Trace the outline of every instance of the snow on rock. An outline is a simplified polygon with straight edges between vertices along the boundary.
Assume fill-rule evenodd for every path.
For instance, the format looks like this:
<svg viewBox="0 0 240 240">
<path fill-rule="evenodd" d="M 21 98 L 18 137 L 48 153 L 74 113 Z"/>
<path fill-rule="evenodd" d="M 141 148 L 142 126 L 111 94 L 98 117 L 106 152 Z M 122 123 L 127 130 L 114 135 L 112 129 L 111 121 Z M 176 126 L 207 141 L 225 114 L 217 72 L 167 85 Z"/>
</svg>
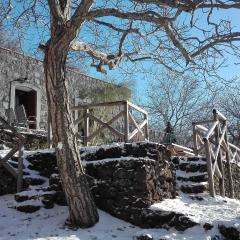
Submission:
<svg viewBox="0 0 240 240">
<path fill-rule="evenodd" d="M 61 150 L 63 149 L 63 143 L 62 142 L 58 142 L 57 147 L 60 151 Z"/>
<path fill-rule="evenodd" d="M 226 223 L 236 224 L 240 224 L 240 201 L 235 199 L 225 198 L 218 196 L 215 198 L 210 197 L 208 194 L 202 194 L 203 201 L 195 201 L 191 200 L 187 195 L 181 194 L 180 196 L 174 199 L 167 199 L 159 203 L 153 204 L 151 207 L 151 209 L 172 211 L 184 214 L 189 217 L 196 222 L 201 224 L 208 223 L 212 223 L 219 224 L 223 222 Z"/>
</svg>

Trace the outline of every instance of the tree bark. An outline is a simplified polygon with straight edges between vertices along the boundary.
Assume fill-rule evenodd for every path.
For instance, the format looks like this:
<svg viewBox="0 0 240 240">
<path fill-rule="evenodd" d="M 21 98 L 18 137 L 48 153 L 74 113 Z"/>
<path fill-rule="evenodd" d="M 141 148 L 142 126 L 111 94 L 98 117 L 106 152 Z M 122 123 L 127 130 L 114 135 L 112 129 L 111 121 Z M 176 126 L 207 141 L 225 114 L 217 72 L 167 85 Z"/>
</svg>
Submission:
<svg viewBox="0 0 240 240">
<path fill-rule="evenodd" d="M 68 92 L 68 86 L 66 78 L 66 60 L 69 48 L 69 43 L 65 43 L 58 39 L 50 40 L 47 45 L 45 50 L 44 67 L 46 82 L 46 88 L 53 138 L 53 144 L 56 148 L 56 152 L 58 167 L 62 183 L 63 190 L 64 190 L 69 208 L 70 218 L 70 223 L 74 226 L 83 228 L 93 226 L 99 219 L 98 213 L 89 188 L 85 174 L 81 163 L 79 150 L 74 133 L 74 129 L 71 111 L 70 110 L 70 102 Z"/>
</svg>

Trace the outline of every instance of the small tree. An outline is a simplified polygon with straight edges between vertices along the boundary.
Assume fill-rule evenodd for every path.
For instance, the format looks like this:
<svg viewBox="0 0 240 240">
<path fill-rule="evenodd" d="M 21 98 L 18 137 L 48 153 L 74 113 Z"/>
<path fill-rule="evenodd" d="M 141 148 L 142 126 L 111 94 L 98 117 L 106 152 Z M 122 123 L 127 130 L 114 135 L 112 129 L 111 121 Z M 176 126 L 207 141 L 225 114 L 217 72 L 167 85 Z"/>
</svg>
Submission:
<svg viewBox="0 0 240 240">
<path fill-rule="evenodd" d="M 167 122 L 167 127 L 165 128 L 163 142 L 164 144 L 168 144 L 175 143 L 177 142 L 176 137 L 174 132 L 174 128 L 172 126 L 170 122 Z"/>
</svg>

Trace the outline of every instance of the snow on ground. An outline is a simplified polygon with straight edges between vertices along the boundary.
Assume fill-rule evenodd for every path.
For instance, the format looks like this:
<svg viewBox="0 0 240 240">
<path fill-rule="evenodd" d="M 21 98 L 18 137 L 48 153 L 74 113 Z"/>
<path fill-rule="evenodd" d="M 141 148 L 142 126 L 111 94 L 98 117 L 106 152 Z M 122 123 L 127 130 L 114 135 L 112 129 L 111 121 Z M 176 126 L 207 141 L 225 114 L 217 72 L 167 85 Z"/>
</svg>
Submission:
<svg viewBox="0 0 240 240">
<path fill-rule="evenodd" d="M 214 199 L 207 194 L 198 195 L 203 197 L 203 201 L 191 200 L 186 194 L 180 194 L 180 196 L 174 199 L 167 199 L 159 203 L 157 203 L 151 206 L 152 209 L 159 209 L 181 213 L 186 215 L 196 222 L 202 224 L 207 223 L 205 222 L 214 224 L 223 222 L 226 224 L 235 224 L 235 226 L 240 228 L 240 201 L 235 199 L 225 198 L 218 196 L 217 195 Z"/>
<path fill-rule="evenodd" d="M 223 198 L 218 196 L 214 199 L 206 195 L 202 195 L 204 199 L 203 201 L 190 200 L 186 195 L 182 194 L 175 199 L 169 199 L 153 205 L 150 208 L 180 212 L 186 214 L 195 221 L 203 224 L 207 222 L 213 224 L 214 228 L 209 231 L 205 231 L 202 226 L 196 226 L 183 232 L 179 232 L 173 229 L 168 230 L 162 229 L 141 229 L 128 223 L 113 217 L 106 213 L 99 210 L 100 220 L 93 228 L 85 229 L 71 230 L 63 225 L 68 216 L 68 207 L 56 206 L 52 209 L 46 209 L 42 208 L 35 213 L 29 214 L 19 212 L 12 208 L 15 203 L 14 199 L 14 195 L 6 195 L 0 197 L 0 240 L 89 240 L 132 240 L 134 236 L 141 234 L 151 234 L 155 240 L 163 239 L 180 240 L 210 240 L 212 236 L 220 235 L 217 228 L 218 224 L 222 223 L 240 228 L 240 201 L 227 198 Z M 5 156 L 9 150 L 5 149 L 0 152 L 0 157 Z M 52 149 L 46 149 L 39 152 L 52 152 Z M 25 151 L 25 155 L 33 153 L 37 151 Z"/>
<path fill-rule="evenodd" d="M 113 217 L 99 209 L 100 218 L 100 222 L 93 227 L 88 229 L 71 230 L 63 225 L 68 215 L 67 207 L 56 206 L 52 209 L 46 209 L 42 208 L 37 212 L 29 214 L 19 212 L 11 208 L 14 203 L 14 195 L 6 195 L 0 197 L 0 240 L 74 240 L 132 240 L 134 236 L 141 234 L 141 233 L 150 234 L 157 240 L 161 239 L 184 240 L 210 240 L 212 236 L 218 234 L 217 225 L 215 221 L 225 218 L 229 221 L 240 224 L 239 215 L 240 201 L 228 199 L 226 201 L 219 197 L 215 200 L 210 200 L 210 198 L 206 198 L 206 201 L 196 203 L 188 201 L 188 203 L 180 200 L 180 198 L 166 200 L 161 203 L 156 204 L 151 207 L 155 208 L 169 210 L 175 210 L 181 212 L 188 213 L 189 215 L 194 214 L 199 217 L 200 222 L 208 221 L 214 223 L 214 228 L 210 231 L 206 231 L 200 226 L 196 226 L 181 233 L 173 229 L 168 230 L 160 229 L 141 229 L 128 223 Z M 203 212 L 205 208 L 207 212 Z"/>
</svg>

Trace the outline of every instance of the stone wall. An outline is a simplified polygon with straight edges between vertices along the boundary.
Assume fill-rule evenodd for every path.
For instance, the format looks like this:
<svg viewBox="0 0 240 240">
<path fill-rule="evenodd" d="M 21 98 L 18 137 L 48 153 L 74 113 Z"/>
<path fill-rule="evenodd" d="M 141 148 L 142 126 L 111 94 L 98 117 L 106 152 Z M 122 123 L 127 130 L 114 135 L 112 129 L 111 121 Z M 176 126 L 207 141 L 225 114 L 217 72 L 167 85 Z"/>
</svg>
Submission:
<svg viewBox="0 0 240 240">
<path fill-rule="evenodd" d="M 175 197 L 175 181 L 172 169 L 165 147 L 158 144 L 147 143 L 125 144 L 110 146 L 81 148 L 81 155 L 91 187 L 99 207 L 111 209 L 113 212 L 117 212 L 117 206 L 123 205 L 124 200 L 126 204 L 138 207 L 149 206 L 156 201 L 160 201 L 166 198 L 171 198 Z M 27 158 L 30 163 L 29 168 L 40 172 L 41 175 L 48 177 L 58 173 L 57 168 L 56 159 L 54 153 L 37 153 Z M 107 202 L 113 204 L 105 204 Z"/>
<path fill-rule="evenodd" d="M 0 113 L 3 117 L 5 115 L 5 111 L 8 107 L 9 101 L 9 96 L 10 82 L 16 79 L 21 78 L 27 77 L 27 81 L 19 85 L 20 83 L 12 82 L 12 90 L 16 84 L 22 87 L 32 88 L 38 92 L 40 104 L 39 102 L 40 115 L 39 122 L 41 121 L 46 123 L 47 117 L 47 102 L 45 89 L 43 65 L 41 61 L 35 59 L 11 50 L 0 47 Z M 70 96 L 78 96 L 80 90 L 84 89 L 87 92 L 99 91 L 104 89 L 109 85 L 113 86 L 113 84 L 93 78 L 89 76 L 82 74 L 78 71 L 74 69 L 68 69 L 67 76 L 69 81 L 70 91 Z M 122 87 L 114 85 L 117 89 Z M 14 100 L 13 98 L 11 101 L 14 106 Z"/>
<path fill-rule="evenodd" d="M 16 190 L 17 182 L 15 178 L 0 165 L 0 196 L 7 194 L 11 194 L 16 193 Z"/>
<path fill-rule="evenodd" d="M 47 136 L 39 133 L 29 132 L 19 132 L 24 136 L 25 140 L 24 148 L 27 150 L 34 150 L 44 148 L 48 147 L 47 146 Z M 12 148 L 14 145 L 15 147 L 15 141 L 16 143 L 17 139 L 12 132 L 5 130 L 0 127 L 0 144 L 2 144 L 6 146 L 7 147 Z"/>
<path fill-rule="evenodd" d="M 162 200 L 166 198 L 174 198 L 176 194 L 175 189 L 175 177 L 172 164 L 169 162 L 169 158 L 165 147 L 161 145 L 153 143 L 135 143 L 131 144 L 110 145 L 106 146 L 81 148 L 81 154 L 83 162 L 89 182 L 90 187 L 98 207 L 106 211 L 115 216 L 140 226 L 151 227 L 155 224 L 163 224 L 165 220 L 160 221 L 161 217 L 166 218 L 166 214 L 171 219 L 176 217 L 171 213 L 166 213 L 160 216 L 156 215 L 160 222 L 154 222 L 150 216 L 154 213 L 148 207 L 154 203 Z M 61 189 L 61 185 L 58 173 L 56 158 L 54 152 L 42 152 L 26 157 L 29 162 L 28 169 L 35 170 L 42 176 L 49 178 L 49 185 L 46 190 L 49 191 L 56 191 L 54 198 L 55 203 L 62 205 L 66 205 L 64 195 Z M 143 217 L 146 221 L 142 222 Z"/>
</svg>

